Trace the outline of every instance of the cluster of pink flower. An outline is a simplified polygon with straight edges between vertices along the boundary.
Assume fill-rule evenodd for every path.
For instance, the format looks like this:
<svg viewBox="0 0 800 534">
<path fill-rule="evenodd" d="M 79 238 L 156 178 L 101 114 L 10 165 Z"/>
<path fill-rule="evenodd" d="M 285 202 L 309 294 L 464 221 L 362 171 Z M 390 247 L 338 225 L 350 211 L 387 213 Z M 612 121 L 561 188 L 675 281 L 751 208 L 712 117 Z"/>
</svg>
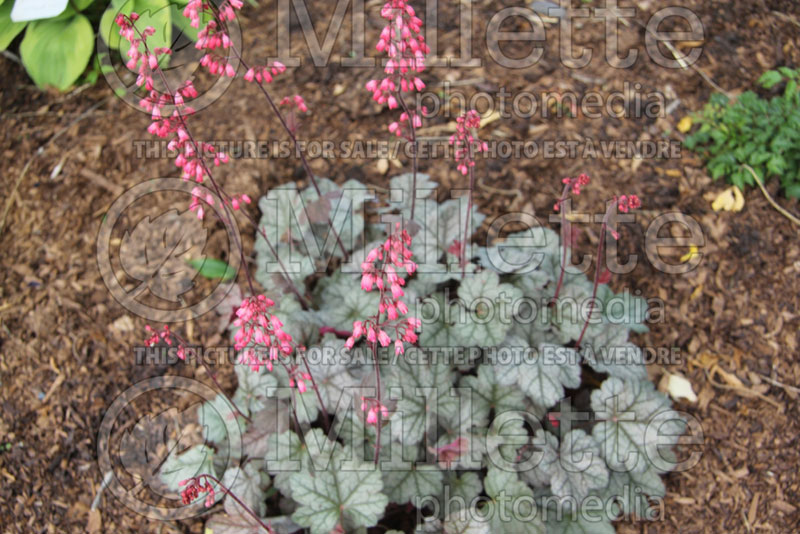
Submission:
<svg viewBox="0 0 800 534">
<path fill-rule="evenodd" d="M 346 348 L 352 348 L 357 340 L 365 334 L 368 341 L 385 347 L 392 343 L 392 338 L 386 329 L 394 330 L 395 354 L 404 354 L 404 342 L 413 343 L 418 339 L 414 330 L 420 326 L 420 321 L 414 317 L 400 318 L 408 313 L 408 307 L 400 298 L 404 296 L 405 279 L 397 273 L 400 268 L 410 275 L 416 271 L 417 265 L 411 260 L 412 252 L 409 248 L 412 239 L 406 230 L 401 230 L 398 222 L 394 231 L 382 245 L 370 251 L 361 266 L 362 270 L 361 289 L 369 292 L 376 286 L 380 292 L 379 308 L 376 318 L 353 322 L 353 333 L 346 341 Z M 387 319 L 382 322 L 381 317 L 385 312 Z"/>
<path fill-rule="evenodd" d="M 146 38 L 156 33 L 152 27 L 147 27 L 139 33 L 133 24 L 139 17 L 135 12 L 128 16 L 118 15 L 116 22 L 120 27 L 120 35 L 130 42 L 128 67 L 132 70 L 138 70 L 137 85 L 146 89 L 148 94 L 138 102 L 146 110 L 150 112 L 153 121 L 147 131 L 161 138 L 170 138 L 168 148 L 178 153 L 175 160 L 176 166 L 182 169 L 182 176 L 184 180 L 192 179 L 199 183 L 203 182 L 207 172 L 205 157 L 212 157 L 214 165 L 218 166 L 223 163 L 227 163 L 229 159 L 227 155 L 219 152 L 210 144 L 194 141 L 185 128 L 185 117 L 193 114 L 194 110 L 185 102 L 197 97 L 198 93 L 189 80 L 174 92 L 167 86 L 165 94 L 156 90 L 153 81 L 153 74 L 158 72 L 160 56 L 172 54 L 170 50 L 165 48 L 154 48 L 151 53 L 146 46 Z M 162 111 L 166 105 L 175 106 L 170 117 L 164 117 Z"/>
<path fill-rule="evenodd" d="M 201 50 L 206 50 L 206 54 L 201 58 L 200 64 L 208 69 L 211 74 L 218 75 L 223 75 L 233 78 L 236 74 L 236 70 L 230 62 L 228 55 L 222 55 L 216 52 L 218 49 L 226 50 L 230 48 L 232 43 L 225 24 L 226 21 L 233 21 L 235 17 L 235 10 L 239 10 L 243 5 L 242 0 L 227 0 L 217 7 L 214 14 L 211 4 L 202 0 L 190 0 L 183 11 L 183 15 L 190 19 L 190 25 L 194 28 L 200 28 L 202 14 L 210 13 L 214 15 L 205 26 L 198 33 L 198 38 L 194 48 Z"/>
<path fill-rule="evenodd" d="M 307 106 L 303 97 L 299 95 L 295 95 L 292 97 L 285 96 L 280 102 L 280 105 L 285 107 L 292 108 L 296 107 L 299 111 L 304 112 L 308 112 Z"/>
<path fill-rule="evenodd" d="M 258 82 L 271 83 L 273 77 L 286 71 L 286 67 L 280 62 L 276 61 L 270 66 L 256 66 L 250 67 L 244 75 L 244 79 L 250 83 L 254 80 Z"/>
<path fill-rule="evenodd" d="M 615 197 L 615 201 L 620 212 L 627 213 L 631 209 L 635 209 L 641 207 L 641 202 L 638 196 L 633 194 L 631 195 L 622 195 L 618 197 Z"/>
<path fill-rule="evenodd" d="M 294 349 L 291 336 L 282 329 L 283 324 L 279 318 L 268 311 L 274 306 L 274 301 L 262 295 L 245 298 L 235 313 L 236 317 L 233 324 L 239 328 L 234 337 L 234 349 L 241 351 L 239 362 L 250 366 L 253 371 L 258 371 L 263 364 L 271 371 L 273 367 L 272 362 L 278 358 L 279 354 L 290 355 Z M 254 348 L 250 346 L 251 342 L 268 348 L 269 359 L 264 360 L 259 357 Z"/>
<path fill-rule="evenodd" d="M 634 194 L 629 195 L 615 196 L 611 205 L 616 207 L 620 213 L 628 213 L 631 209 L 635 209 L 641 207 L 641 202 L 638 196 Z M 609 230 L 614 239 L 619 240 L 619 234 L 610 221 L 609 221 L 608 226 Z"/>
<path fill-rule="evenodd" d="M 449 138 L 449 143 L 455 147 L 454 156 L 457 163 L 457 168 L 463 175 L 467 175 L 469 168 L 474 167 L 475 163 L 474 159 L 476 154 L 482 151 L 488 151 L 488 144 L 479 140 L 473 133 L 480 128 L 481 120 L 481 116 L 474 110 L 470 110 L 457 118 L 456 132 Z"/>
<path fill-rule="evenodd" d="M 215 499 L 215 491 L 210 482 L 202 477 L 194 477 L 179 482 L 179 486 L 185 487 L 181 492 L 182 503 L 186 505 L 190 504 L 198 497 L 200 493 L 207 493 L 204 505 L 208 508 L 214 505 Z"/>
<path fill-rule="evenodd" d="M 185 347 L 183 343 L 179 340 L 173 340 L 173 335 L 168 325 L 165 324 L 161 332 L 157 332 L 149 325 L 145 325 L 145 329 L 151 335 L 143 341 L 146 347 L 152 347 L 162 341 L 170 346 L 177 343 L 178 349 L 176 354 L 180 359 L 185 360 L 186 356 Z"/>
<path fill-rule="evenodd" d="M 199 219 L 203 219 L 205 212 L 204 204 L 211 206 L 215 205 L 215 200 L 212 194 L 207 192 L 205 193 L 198 187 L 194 187 L 191 192 L 192 200 L 189 209 L 190 211 L 195 212 L 196 211 Z M 248 194 L 242 194 L 240 195 L 234 195 L 230 197 L 230 205 L 235 210 L 239 210 L 242 204 L 250 204 L 252 201 Z"/>
<path fill-rule="evenodd" d="M 398 100 L 399 92 L 421 91 L 426 86 L 418 75 L 425 69 L 425 57 L 430 51 L 421 33 L 422 23 L 406 0 L 390 0 L 384 4 L 380 15 L 388 21 L 381 33 L 376 48 L 380 52 L 385 52 L 389 58 L 384 69 L 386 76 L 380 80 L 372 79 L 365 86 L 372 94 L 374 100 L 382 104 L 387 104 L 390 109 L 394 109 L 402 105 Z M 413 112 L 410 120 L 417 122 L 420 118 Z M 405 121 L 409 121 L 409 116 L 405 115 Z M 396 133 L 397 125 L 391 130 Z"/>
<path fill-rule="evenodd" d="M 377 424 L 379 412 L 381 417 L 385 419 L 389 417 L 388 409 L 382 404 L 375 399 L 361 396 L 361 410 L 366 412 L 366 422 L 373 425 Z"/>
<path fill-rule="evenodd" d="M 570 192 L 575 195 L 580 195 L 582 186 L 588 185 L 590 182 L 590 178 L 587 174 L 583 173 L 575 178 L 566 177 L 561 180 L 564 185 L 564 190 L 560 199 L 554 204 L 554 211 L 560 211 L 561 204 L 565 202 L 568 194 Z"/>
<path fill-rule="evenodd" d="M 405 137 L 406 139 L 410 139 L 409 135 L 405 132 L 404 126 L 408 124 L 409 120 L 409 113 L 404 111 L 400 115 L 399 120 L 391 123 L 388 128 L 390 132 L 394 133 L 398 137 Z M 415 111 L 410 111 L 411 123 L 414 128 L 419 128 L 422 126 L 421 115 Z M 424 105 L 420 108 L 423 114 L 427 114 L 428 110 Z"/>
</svg>

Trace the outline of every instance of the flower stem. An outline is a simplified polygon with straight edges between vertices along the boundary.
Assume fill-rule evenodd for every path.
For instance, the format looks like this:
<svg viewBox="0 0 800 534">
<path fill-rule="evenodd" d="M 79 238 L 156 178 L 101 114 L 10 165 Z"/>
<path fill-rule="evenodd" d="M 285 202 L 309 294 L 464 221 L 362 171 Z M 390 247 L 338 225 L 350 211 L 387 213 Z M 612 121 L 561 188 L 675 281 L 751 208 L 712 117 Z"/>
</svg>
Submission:
<svg viewBox="0 0 800 534">
<path fill-rule="evenodd" d="M 475 178 L 474 173 L 474 169 L 471 165 L 469 168 L 469 192 L 463 238 L 461 245 L 461 257 L 459 260 L 461 264 L 461 276 L 462 280 L 465 278 L 467 261 L 466 254 L 466 248 L 471 218 L 471 212 L 473 205 L 473 195 Z"/>
</svg>

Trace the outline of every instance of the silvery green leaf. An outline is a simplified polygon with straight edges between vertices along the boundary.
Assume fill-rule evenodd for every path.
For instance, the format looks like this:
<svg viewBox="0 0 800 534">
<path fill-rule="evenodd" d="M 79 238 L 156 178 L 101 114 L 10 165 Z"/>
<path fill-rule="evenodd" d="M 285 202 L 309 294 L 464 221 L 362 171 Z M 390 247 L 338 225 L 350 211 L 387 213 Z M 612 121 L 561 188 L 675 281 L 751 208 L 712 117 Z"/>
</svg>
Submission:
<svg viewBox="0 0 800 534">
<path fill-rule="evenodd" d="M 480 477 L 476 472 L 469 471 L 463 472 L 460 475 L 455 471 L 450 470 L 445 472 L 445 477 L 441 497 L 443 505 L 449 504 L 451 510 L 466 506 L 467 507 L 471 506 L 474 500 L 479 496 L 483 489 Z"/>
<path fill-rule="evenodd" d="M 211 401 L 206 401 L 198 406 L 198 423 L 202 428 L 202 434 L 205 440 L 219 444 L 224 442 L 230 438 L 230 432 L 239 432 L 239 438 L 244 429 L 243 419 L 237 416 L 237 410 L 223 394 L 219 394 Z"/>
<path fill-rule="evenodd" d="M 407 357 L 398 359 L 395 365 L 390 367 L 391 373 L 387 380 L 387 384 L 399 398 L 391 418 L 393 437 L 406 445 L 413 445 L 420 442 L 425 432 L 441 418 L 454 418 L 459 410 L 459 399 L 453 388 L 454 377 L 449 365 L 441 361 L 431 364 L 410 362 L 425 362 L 424 358 L 416 354 L 420 349 L 412 347 L 407 350 Z"/>
<path fill-rule="evenodd" d="M 313 429 L 305 434 L 303 442 L 293 431 L 286 431 L 280 434 L 272 434 L 268 436 L 267 452 L 265 458 L 267 471 L 273 476 L 273 485 L 281 491 L 285 496 L 291 496 L 291 488 L 290 479 L 292 475 L 304 470 L 318 471 L 332 468 L 334 456 L 342 454 L 342 444 L 329 440 L 320 429 Z"/>
<path fill-rule="evenodd" d="M 587 335 L 582 345 L 581 357 L 596 371 L 620 378 L 637 381 L 648 378 L 643 354 L 640 348 L 628 342 L 628 333 L 626 328 L 606 324 L 606 327 L 595 335 Z"/>
<path fill-rule="evenodd" d="M 549 432 L 542 430 L 537 430 L 533 444 L 537 448 L 529 463 L 520 466 L 520 477 L 536 489 L 548 488 L 550 484 L 552 470 L 551 466 L 558 462 L 558 456 L 559 446 L 557 437 Z"/>
<path fill-rule="evenodd" d="M 669 398 L 657 391 L 652 383 L 647 381 L 627 381 L 611 376 L 603 382 L 600 389 L 593 392 L 591 396 L 591 405 L 599 422 L 593 427 L 593 435 L 601 445 L 602 453 L 608 464 L 613 470 L 641 472 L 652 467 L 661 472 L 668 471 L 672 467 L 670 458 L 664 458 L 665 451 L 659 449 L 674 446 L 685 429 L 685 422 L 671 407 Z"/>
<path fill-rule="evenodd" d="M 302 306 L 293 294 L 286 294 L 281 296 L 274 313 L 284 322 L 283 330 L 287 333 L 291 335 L 296 344 L 300 345 L 309 346 L 317 341 L 319 336 L 319 329 L 322 325 L 318 313 L 310 310 L 304 310 Z"/>
<path fill-rule="evenodd" d="M 551 310 L 551 322 L 559 338 L 561 344 L 566 344 L 573 340 L 577 340 L 589 315 L 589 306 L 592 294 L 592 284 L 582 274 L 580 278 L 574 278 L 565 280 L 558 298 Z M 599 321 L 601 313 L 594 307 L 591 316 L 591 321 Z M 590 322 L 590 329 L 593 322 Z"/>
<path fill-rule="evenodd" d="M 470 275 L 459 285 L 458 296 L 466 311 L 466 320 L 458 320 L 456 330 L 462 345 L 469 347 L 474 346 L 486 347 L 499 345 L 503 340 L 513 324 L 512 316 L 513 302 L 521 297 L 521 291 L 510 284 L 500 283 L 497 273 L 490 271 L 482 271 L 481 273 Z"/>
<path fill-rule="evenodd" d="M 214 534 L 263 534 L 264 530 L 262 526 L 255 521 L 249 514 L 243 514 L 229 515 L 225 513 L 214 513 L 205 524 L 205 533 L 211 532 Z"/>
<path fill-rule="evenodd" d="M 250 461 L 243 467 L 231 467 L 224 473 L 221 483 L 227 488 L 252 510 L 261 517 L 266 513 L 266 505 L 264 488 L 269 484 L 269 478 L 257 468 L 255 461 Z M 226 495 L 224 502 L 225 511 L 230 515 L 247 515 L 246 511 L 233 499 Z"/>
<path fill-rule="evenodd" d="M 374 315 L 378 307 L 379 291 L 366 292 L 361 289 L 358 279 L 339 272 L 325 286 L 321 294 L 320 318 L 326 326 L 347 331 L 352 331 L 354 321 L 361 320 Z"/>
<path fill-rule="evenodd" d="M 501 274 L 538 275 L 546 275 L 546 271 L 541 269 L 545 259 L 558 254 L 558 235 L 550 229 L 541 226 L 530 228 L 524 231 L 509 234 L 504 241 L 497 243 L 490 247 L 481 250 L 479 256 L 484 267 Z"/>
<path fill-rule="evenodd" d="M 661 498 L 665 496 L 665 487 L 656 469 L 649 469 L 640 473 L 626 472 L 611 472 L 608 488 L 598 492 L 604 502 L 614 502 L 613 516 L 607 518 L 612 521 L 619 515 L 647 520 L 653 519 L 654 510 L 647 497 Z"/>
<path fill-rule="evenodd" d="M 547 534 L 615 534 L 615 530 L 612 524 L 608 520 L 601 517 L 587 517 L 580 511 L 576 517 L 574 517 L 567 513 L 560 517 L 555 514 L 550 514 L 546 520 Z"/>
<path fill-rule="evenodd" d="M 488 463 L 508 470 L 513 469 L 517 463 L 520 449 L 529 443 L 530 439 L 526 428 L 523 414 L 513 411 L 507 411 L 495 416 L 488 428 L 475 429 L 475 434 L 481 437 L 484 445 L 483 451 L 488 457 Z"/>
<path fill-rule="evenodd" d="M 411 503 L 416 504 L 421 500 L 431 496 L 438 495 L 442 487 L 443 477 L 443 472 L 435 465 L 424 464 L 416 458 L 417 446 L 402 447 L 402 455 L 397 452 L 392 460 L 380 464 L 383 477 L 383 484 L 390 501 L 399 504 Z"/>
<path fill-rule="evenodd" d="M 415 213 L 415 222 L 420 225 L 420 229 L 414 238 L 411 248 L 414 253 L 414 259 L 419 265 L 419 273 L 426 273 L 426 265 L 433 265 L 441 268 L 439 261 L 456 240 L 463 240 L 464 224 L 466 220 L 467 199 L 452 199 L 439 204 L 429 198 L 418 203 Z M 471 209 L 471 231 L 479 228 L 485 217 L 475 209 Z M 450 271 L 456 271 L 460 274 L 460 266 L 446 266 Z M 468 244 L 468 252 L 470 256 L 470 249 L 472 245 Z"/>
<path fill-rule="evenodd" d="M 518 366 L 519 370 L 517 382 L 519 386 L 535 404 L 545 407 L 553 406 L 565 396 L 565 388 L 576 388 L 581 385 L 579 357 L 574 349 L 548 344 L 541 344 L 536 352 L 531 353 L 530 357 L 525 357 Z"/>
<path fill-rule="evenodd" d="M 334 413 L 338 407 L 345 409 L 352 403 L 352 388 L 356 387 L 358 383 L 345 363 L 344 356 L 344 341 L 328 333 L 318 344 L 309 348 L 306 358 L 312 376 L 319 390 L 320 395 L 328 413 Z"/>
<path fill-rule="evenodd" d="M 298 507 L 292 516 L 293 520 L 302 526 L 309 527 L 312 534 L 327 534 L 339 525 L 347 529 L 374 526 L 379 521 L 388 502 L 388 498 L 382 493 L 383 485 L 380 472 L 372 469 L 352 470 L 330 470 L 314 472 L 306 470 L 293 474 L 291 480 L 292 498 L 298 503 Z"/>
<path fill-rule="evenodd" d="M 234 366 L 237 377 L 238 387 L 232 399 L 239 410 L 246 415 L 249 416 L 256 412 L 263 410 L 267 407 L 267 393 L 270 388 L 275 388 L 278 384 L 277 380 L 265 367 L 261 367 L 259 371 L 254 371 L 247 365 L 238 364 Z"/>
<path fill-rule="evenodd" d="M 316 272 L 316 266 L 304 252 L 296 246 L 285 243 L 272 243 L 276 253 L 277 257 L 267 245 L 262 236 L 257 236 L 254 246 L 257 256 L 255 275 L 256 280 L 268 291 L 277 291 L 281 293 L 290 293 L 289 280 L 300 292 L 304 290 L 304 282 L 306 278 Z"/>
<path fill-rule="evenodd" d="M 252 414 L 251 421 L 247 423 L 245 432 L 242 438 L 243 455 L 253 458 L 263 458 L 267 452 L 268 440 L 269 435 L 286 431 L 289 427 L 289 413 L 291 409 L 288 403 L 283 401 L 271 400 L 266 402 L 265 408 Z"/>
<path fill-rule="evenodd" d="M 276 392 L 276 397 L 281 400 L 290 401 L 297 417 L 300 423 L 309 423 L 315 421 L 319 415 L 320 406 L 319 401 L 312 387 L 308 387 L 303 394 L 294 386 L 290 385 L 290 378 L 286 369 L 281 365 L 275 365 L 271 374 L 277 378 L 279 387 Z"/>
<path fill-rule="evenodd" d="M 520 480 L 516 472 L 503 470 L 496 467 L 489 467 L 485 480 L 486 492 L 491 500 L 480 512 L 490 520 L 490 532 L 501 532 L 509 534 L 545 534 L 545 528 L 536 505 L 533 493 L 527 485 Z"/>
<path fill-rule="evenodd" d="M 265 458 L 267 471 L 273 476 L 273 485 L 285 495 L 290 496 L 290 488 L 289 479 L 291 475 L 308 465 L 309 459 L 306 450 L 299 437 L 292 431 L 288 430 L 279 434 L 272 434 L 268 436 L 268 443 Z"/>
<path fill-rule="evenodd" d="M 179 454 L 174 447 L 159 469 L 159 476 L 163 482 L 170 490 L 178 492 L 182 489 L 180 482 L 205 474 L 216 476 L 216 471 L 213 464 L 214 452 L 210 447 L 198 444 Z"/>
<path fill-rule="evenodd" d="M 600 449 L 595 440 L 581 429 L 569 431 L 563 438 L 554 460 L 551 450 L 547 456 L 551 461 L 547 462 L 543 461 L 540 465 L 541 471 L 550 477 L 551 489 L 554 495 L 563 499 L 574 499 L 580 502 L 594 490 L 606 488 L 609 478 L 609 472 L 600 453 Z M 547 448 L 553 447 L 552 440 L 547 440 L 542 447 Z M 539 430 L 536 434 L 537 440 L 542 440 L 543 431 Z"/>
<path fill-rule="evenodd" d="M 423 311 L 421 321 L 422 319 L 421 331 L 419 335 L 419 342 L 421 347 L 455 347 L 459 345 L 458 325 L 456 325 L 459 315 L 463 317 L 463 313 L 458 312 L 464 309 L 453 303 L 447 303 L 443 295 L 437 293 L 425 299 L 420 302 L 420 310 Z M 456 310 L 451 316 L 450 310 Z"/>
<path fill-rule="evenodd" d="M 443 530 L 444 534 L 492 534 L 489 521 L 481 516 L 481 513 L 474 508 L 454 510 L 443 520 Z"/>
<path fill-rule="evenodd" d="M 373 460 L 376 443 L 376 426 L 365 422 L 364 413 L 357 405 L 357 409 L 337 413 L 334 422 L 334 428 L 337 438 L 341 439 L 353 452 L 357 459 L 367 462 Z M 383 425 L 381 432 L 381 444 L 391 443 L 391 426 Z M 390 447 L 382 446 L 380 453 L 382 458 L 388 457 Z"/>
<path fill-rule="evenodd" d="M 494 366 L 483 364 L 478 367 L 477 376 L 463 376 L 458 387 L 467 389 L 471 395 L 472 409 L 472 418 L 475 426 L 484 426 L 488 423 L 490 412 L 500 414 L 508 411 L 521 409 L 524 404 L 524 396 L 521 391 L 513 387 L 508 387 L 499 382 Z"/>
</svg>

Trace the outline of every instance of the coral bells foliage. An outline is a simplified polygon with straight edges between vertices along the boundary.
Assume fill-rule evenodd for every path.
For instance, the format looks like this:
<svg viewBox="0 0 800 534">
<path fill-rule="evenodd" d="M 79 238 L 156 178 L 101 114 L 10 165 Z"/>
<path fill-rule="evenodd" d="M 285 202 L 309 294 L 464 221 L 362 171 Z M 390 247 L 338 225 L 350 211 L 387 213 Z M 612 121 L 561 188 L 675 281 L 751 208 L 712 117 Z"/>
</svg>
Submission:
<svg viewBox="0 0 800 534">
<path fill-rule="evenodd" d="M 273 362 L 281 355 L 290 355 L 294 349 L 291 335 L 282 330 L 283 324 L 278 317 L 270 313 L 270 309 L 275 305 L 274 301 L 262 295 L 246 298 L 235 312 L 234 326 L 239 327 L 234 338 L 234 346 L 236 350 L 241 351 L 239 362 L 250 366 L 253 371 L 258 371 L 263 364 L 271 371 L 273 367 Z M 268 355 L 267 359 L 261 358 L 256 349 L 266 347 Z"/>
<path fill-rule="evenodd" d="M 398 273 L 404 271 L 409 275 L 416 271 L 417 265 L 411 260 L 412 254 L 410 248 L 411 238 L 406 230 L 401 230 L 398 222 L 394 231 L 382 245 L 370 250 L 361 266 L 362 270 L 361 288 L 368 292 L 376 288 L 380 291 L 378 312 L 374 318 L 353 322 L 353 333 L 346 341 L 346 348 L 352 348 L 357 340 L 364 336 L 371 343 L 378 343 L 383 347 L 388 347 L 393 341 L 396 354 L 404 354 L 404 342 L 413 343 L 418 339 L 414 330 L 420 326 L 420 321 L 414 317 L 403 318 L 408 312 L 408 306 L 400 299 L 405 295 L 402 286 L 406 285 L 403 275 Z M 386 321 L 381 320 L 385 313 Z"/>
<path fill-rule="evenodd" d="M 385 104 L 391 109 L 397 109 L 401 104 L 398 99 L 401 92 L 421 91 L 425 85 L 418 75 L 425 69 L 425 57 L 430 51 L 421 33 L 422 21 L 417 17 L 413 8 L 404 0 L 392 0 L 384 4 L 380 14 L 387 22 L 380 35 L 376 48 L 380 52 L 385 52 L 389 58 L 384 69 L 385 77 L 371 80 L 365 86 L 372 94 L 373 100 L 381 104 Z M 411 115 L 411 120 L 416 122 L 418 117 Z M 405 121 L 410 119 L 406 114 Z"/>
<path fill-rule="evenodd" d="M 475 132 L 480 128 L 481 118 L 479 114 L 474 110 L 469 110 L 461 116 L 457 118 L 456 132 L 450 137 L 449 142 L 454 148 L 454 157 L 457 163 L 457 168 L 463 175 L 467 175 L 470 168 L 475 166 L 475 155 L 480 152 L 484 152 L 488 151 L 488 144 L 477 139 Z"/>
</svg>

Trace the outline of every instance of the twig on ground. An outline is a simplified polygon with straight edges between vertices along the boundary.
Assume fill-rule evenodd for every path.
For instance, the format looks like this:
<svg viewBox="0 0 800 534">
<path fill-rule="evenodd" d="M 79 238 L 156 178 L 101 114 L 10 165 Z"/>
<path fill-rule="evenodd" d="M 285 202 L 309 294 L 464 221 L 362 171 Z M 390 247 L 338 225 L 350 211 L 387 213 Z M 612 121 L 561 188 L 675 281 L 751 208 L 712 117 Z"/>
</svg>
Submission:
<svg viewBox="0 0 800 534">
<path fill-rule="evenodd" d="M 777 204 L 765 188 L 761 180 L 750 166 L 746 164 L 742 164 L 742 167 L 749 171 L 769 203 L 771 204 L 773 208 L 796 225 L 800 226 L 800 220 L 796 217 Z"/>
</svg>

